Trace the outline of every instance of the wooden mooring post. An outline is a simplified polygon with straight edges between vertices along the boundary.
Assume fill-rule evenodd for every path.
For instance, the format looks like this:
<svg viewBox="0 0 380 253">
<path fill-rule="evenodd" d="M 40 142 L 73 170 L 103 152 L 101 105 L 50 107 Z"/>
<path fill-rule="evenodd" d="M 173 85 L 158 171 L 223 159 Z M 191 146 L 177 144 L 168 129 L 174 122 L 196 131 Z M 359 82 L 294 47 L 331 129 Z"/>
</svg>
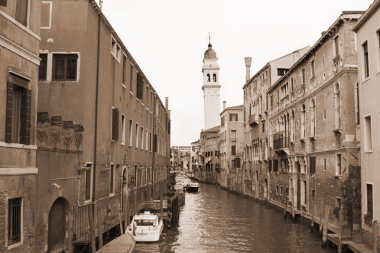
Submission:
<svg viewBox="0 0 380 253">
<path fill-rule="evenodd" d="M 341 206 L 339 210 L 339 214 L 338 229 L 338 253 L 342 253 L 342 233 L 343 217 L 343 207 Z"/>
<path fill-rule="evenodd" d="M 328 205 L 326 205 L 322 228 L 322 245 L 325 247 L 327 244 L 328 228 L 328 222 L 329 218 L 330 206 Z"/>
<path fill-rule="evenodd" d="M 378 224 L 377 220 L 376 219 L 373 223 L 373 249 L 373 253 L 378 253 L 378 252 L 377 248 L 379 231 Z"/>
</svg>

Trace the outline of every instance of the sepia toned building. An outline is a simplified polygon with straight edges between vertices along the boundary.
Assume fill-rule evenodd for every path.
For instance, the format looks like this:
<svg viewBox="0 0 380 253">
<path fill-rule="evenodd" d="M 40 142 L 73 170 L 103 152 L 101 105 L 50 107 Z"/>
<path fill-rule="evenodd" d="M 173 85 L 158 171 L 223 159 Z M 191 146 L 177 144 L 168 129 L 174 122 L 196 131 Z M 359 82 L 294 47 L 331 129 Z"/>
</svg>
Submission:
<svg viewBox="0 0 380 253">
<path fill-rule="evenodd" d="M 355 51 L 355 36 L 352 29 L 363 12 L 345 11 L 337 19 L 321 36 L 315 44 L 277 81 L 268 90 L 268 108 L 267 127 L 269 143 L 270 201 L 275 205 L 283 207 L 285 211 L 291 214 L 293 218 L 298 215 L 306 217 L 327 217 L 329 229 L 336 232 L 338 228 L 339 215 L 341 208 L 343 211 L 342 236 L 349 236 L 352 229 L 357 229 L 360 192 L 356 191 L 360 182 L 359 154 L 358 118 L 357 120 L 358 107 L 356 90 L 357 86 L 357 57 Z"/>
<path fill-rule="evenodd" d="M 171 151 L 171 155 L 170 159 L 171 167 L 174 168 L 178 167 L 182 169 L 189 169 L 190 163 L 190 154 L 191 146 L 172 146 L 170 150 Z"/>
<path fill-rule="evenodd" d="M 270 87 L 289 70 L 292 65 L 310 48 L 306 47 L 271 61 L 266 64 L 256 73 L 251 78 L 250 74 L 251 58 L 245 57 L 246 75 L 246 82 L 243 87 L 244 99 L 244 124 L 245 128 L 244 149 L 244 154 L 242 167 L 243 171 L 243 193 L 257 199 L 268 199 L 270 190 L 269 158 L 269 136 L 267 119 L 269 111 L 269 102 L 267 92 Z"/>
<path fill-rule="evenodd" d="M 194 171 L 198 170 L 199 166 L 200 155 L 199 151 L 200 149 L 199 140 L 198 140 L 191 143 L 190 158 L 190 163 L 189 168 L 191 171 L 191 175 L 193 175 Z"/>
<path fill-rule="evenodd" d="M 40 11 L 41 5 L 40 1 L 31 1 L 16 0 L 12 1 L 0 1 L 0 139 L 0 252 L 36 252 L 35 246 L 36 242 L 35 220 L 36 208 L 36 193 L 38 169 L 36 162 L 36 132 L 37 110 L 39 52 L 40 36 Z"/>
<path fill-rule="evenodd" d="M 357 119 L 360 123 L 361 156 L 361 219 L 361 225 L 365 241 L 372 245 L 376 242 L 374 232 L 377 228 L 373 225 L 373 221 L 380 219 L 380 200 L 377 194 L 380 190 L 380 177 L 378 173 L 378 168 L 380 161 L 380 113 L 380 101 L 378 96 L 380 89 L 380 25 L 380 1 L 376 0 L 367 10 L 360 19 L 354 29 L 356 33 L 356 43 L 358 61 L 359 101 L 360 114 L 358 114 Z"/>
<path fill-rule="evenodd" d="M 244 106 L 242 105 L 226 107 L 226 103 L 224 100 L 223 106 L 223 110 L 220 114 L 221 122 L 219 133 L 219 151 L 218 155 L 220 167 L 216 170 L 218 177 L 218 184 L 227 189 L 243 193 L 243 184 L 242 161 L 244 150 Z"/>
<path fill-rule="evenodd" d="M 168 99 L 163 103 L 152 85 L 117 34 L 94 0 L 54 0 L 41 2 L 41 36 L 40 57 L 37 144 L 37 164 L 41 168 L 38 178 L 37 204 L 39 208 L 36 219 L 37 229 L 37 252 L 60 252 L 65 250 L 72 252 L 99 248 L 124 231 L 132 216 L 144 208 L 146 200 L 161 199 L 167 190 L 166 182 L 170 161 L 170 113 L 168 109 Z"/>
<path fill-rule="evenodd" d="M 211 183 L 217 183 L 217 170 L 218 172 L 220 167 L 219 156 L 219 135 L 220 125 L 209 129 L 204 130 L 200 133 L 199 148 L 199 157 L 198 166 L 194 173 L 194 177 L 201 181 Z"/>
</svg>

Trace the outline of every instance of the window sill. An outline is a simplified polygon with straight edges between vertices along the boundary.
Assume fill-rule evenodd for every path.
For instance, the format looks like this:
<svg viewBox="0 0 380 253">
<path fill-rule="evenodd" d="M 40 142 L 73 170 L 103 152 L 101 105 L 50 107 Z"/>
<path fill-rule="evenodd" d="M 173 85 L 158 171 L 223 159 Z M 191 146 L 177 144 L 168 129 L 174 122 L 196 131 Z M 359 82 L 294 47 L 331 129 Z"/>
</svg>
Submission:
<svg viewBox="0 0 380 253">
<path fill-rule="evenodd" d="M 373 150 L 365 150 L 362 152 L 367 153 L 373 153 L 375 151 Z"/>
<path fill-rule="evenodd" d="M 20 148 L 33 150 L 37 150 L 37 146 L 35 145 L 28 145 L 16 143 L 12 143 L 0 142 L 0 147 L 17 148 L 19 149 Z"/>
<path fill-rule="evenodd" d="M 23 241 L 17 243 L 15 243 L 7 246 L 8 251 L 9 250 L 19 247 L 23 245 Z"/>
</svg>

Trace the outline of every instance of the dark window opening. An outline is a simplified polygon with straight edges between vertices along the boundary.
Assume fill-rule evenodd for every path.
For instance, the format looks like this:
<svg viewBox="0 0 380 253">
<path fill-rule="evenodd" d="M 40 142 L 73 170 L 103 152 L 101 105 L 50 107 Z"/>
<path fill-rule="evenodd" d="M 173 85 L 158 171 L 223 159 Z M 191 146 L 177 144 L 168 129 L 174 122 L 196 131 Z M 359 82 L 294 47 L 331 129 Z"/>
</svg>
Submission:
<svg viewBox="0 0 380 253">
<path fill-rule="evenodd" d="M 43 81 L 47 79 L 47 54 L 40 54 L 39 56 L 41 59 L 39 69 L 39 80 L 42 80 Z"/>
<path fill-rule="evenodd" d="M 24 25 L 25 26 L 27 25 L 28 7 L 28 0 L 16 0 L 16 1 L 15 20 Z"/>
<path fill-rule="evenodd" d="M 77 67 L 78 55 L 76 54 L 53 54 L 53 78 L 52 76 L 53 81 L 76 81 L 77 77 Z"/>
<path fill-rule="evenodd" d="M 22 205 L 22 198 L 14 198 L 8 200 L 8 243 L 9 245 L 20 242 L 21 240 L 21 229 Z"/>
<path fill-rule="evenodd" d="M 119 126 L 119 112 L 117 108 L 112 108 L 112 140 L 114 141 L 118 140 Z"/>
</svg>

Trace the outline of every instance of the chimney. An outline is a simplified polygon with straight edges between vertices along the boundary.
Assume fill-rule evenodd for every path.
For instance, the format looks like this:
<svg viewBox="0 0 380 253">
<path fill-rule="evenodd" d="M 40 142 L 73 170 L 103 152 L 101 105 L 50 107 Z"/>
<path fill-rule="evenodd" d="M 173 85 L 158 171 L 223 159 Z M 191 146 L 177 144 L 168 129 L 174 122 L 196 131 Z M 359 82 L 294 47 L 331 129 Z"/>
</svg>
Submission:
<svg viewBox="0 0 380 253">
<path fill-rule="evenodd" d="M 226 101 L 223 101 L 223 110 L 227 109 L 226 108 Z"/>
<path fill-rule="evenodd" d="M 165 97 L 165 108 L 168 113 L 168 97 Z"/>
<path fill-rule="evenodd" d="M 244 58 L 246 69 L 246 80 L 247 82 L 250 78 L 250 69 L 251 65 L 252 57 L 246 57 Z"/>
</svg>

